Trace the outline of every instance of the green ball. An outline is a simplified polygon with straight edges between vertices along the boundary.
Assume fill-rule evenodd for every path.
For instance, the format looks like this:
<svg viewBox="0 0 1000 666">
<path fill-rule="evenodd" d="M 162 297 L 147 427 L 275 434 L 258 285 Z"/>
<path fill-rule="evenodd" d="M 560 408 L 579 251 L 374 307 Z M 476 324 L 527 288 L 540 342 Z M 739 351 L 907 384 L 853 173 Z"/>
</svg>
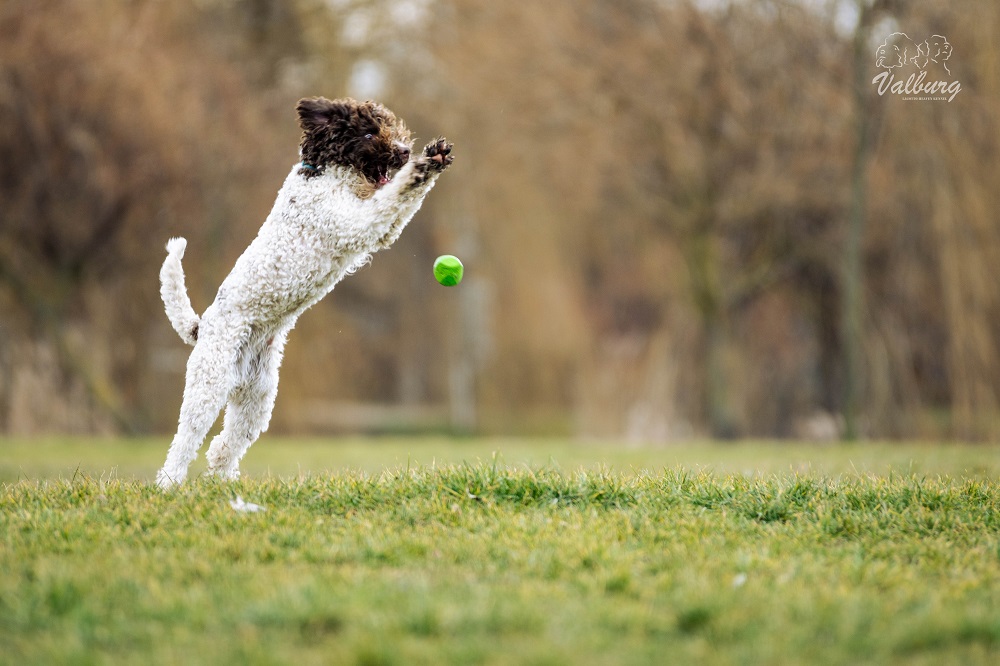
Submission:
<svg viewBox="0 0 1000 666">
<path fill-rule="evenodd" d="M 433 267 L 434 278 L 442 285 L 447 286 L 455 286 L 462 280 L 464 269 L 462 262 L 456 257 L 452 255 L 442 255 L 435 260 Z"/>
</svg>

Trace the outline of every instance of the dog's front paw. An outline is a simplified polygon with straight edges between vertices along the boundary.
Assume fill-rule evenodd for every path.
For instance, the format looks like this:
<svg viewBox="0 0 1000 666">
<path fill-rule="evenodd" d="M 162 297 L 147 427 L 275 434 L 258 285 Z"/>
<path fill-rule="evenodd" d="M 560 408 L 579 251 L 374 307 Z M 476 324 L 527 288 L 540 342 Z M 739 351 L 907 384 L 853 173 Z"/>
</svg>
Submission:
<svg viewBox="0 0 1000 666">
<path fill-rule="evenodd" d="M 450 154 L 454 145 L 442 137 L 432 141 L 425 146 L 423 152 L 429 163 L 430 168 L 439 171 L 443 171 L 453 162 L 454 157 Z"/>
<path fill-rule="evenodd" d="M 415 160 L 413 185 L 421 185 L 433 175 L 441 172 L 453 163 L 454 157 L 450 154 L 454 145 L 443 138 L 434 139 L 424 147 L 422 155 Z"/>
</svg>

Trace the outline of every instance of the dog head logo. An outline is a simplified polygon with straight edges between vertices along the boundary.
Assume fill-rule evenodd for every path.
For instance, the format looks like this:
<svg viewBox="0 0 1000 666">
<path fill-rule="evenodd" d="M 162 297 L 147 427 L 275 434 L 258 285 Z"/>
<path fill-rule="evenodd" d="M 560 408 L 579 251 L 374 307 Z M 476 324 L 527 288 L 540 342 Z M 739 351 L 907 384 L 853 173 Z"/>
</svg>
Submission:
<svg viewBox="0 0 1000 666">
<path fill-rule="evenodd" d="M 897 32 L 889 35 L 883 44 L 879 46 L 876 52 L 876 66 L 888 69 L 903 67 L 912 59 L 917 57 L 918 50 L 916 45 L 905 33 Z"/>
<path fill-rule="evenodd" d="M 952 74 L 946 63 L 952 55 L 952 46 L 944 36 L 938 35 L 933 35 L 918 46 L 918 54 L 915 63 L 920 69 L 925 69 L 933 64 L 940 65 L 948 74 Z"/>
<path fill-rule="evenodd" d="M 872 82 L 878 86 L 878 93 L 881 97 L 888 91 L 906 100 L 935 100 L 952 101 L 961 89 L 959 81 L 951 79 L 951 71 L 946 62 L 952 57 L 953 49 L 947 38 L 941 35 L 933 35 L 921 41 L 912 40 L 905 32 L 894 32 L 887 36 L 883 43 L 877 47 L 875 54 L 876 67 L 886 70 L 876 75 Z M 903 80 L 909 70 L 909 77 Z"/>
</svg>

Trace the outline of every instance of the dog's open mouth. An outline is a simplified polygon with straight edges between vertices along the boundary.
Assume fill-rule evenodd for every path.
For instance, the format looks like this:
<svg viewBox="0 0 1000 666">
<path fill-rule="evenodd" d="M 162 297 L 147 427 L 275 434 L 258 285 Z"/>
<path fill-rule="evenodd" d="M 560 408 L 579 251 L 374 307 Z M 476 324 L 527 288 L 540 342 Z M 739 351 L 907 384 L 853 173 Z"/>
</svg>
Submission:
<svg viewBox="0 0 1000 666">
<path fill-rule="evenodd" d="M 376 175 L 376 188 L 380 188 L 389 183 L 400 169 L 406 165 L 410 157 L 410 149 L 408 145 L 402 144 L 397 142 L 397 148 L 393 154 L 384 165 L 376 165 L 375 169 Z"/>
</svg>

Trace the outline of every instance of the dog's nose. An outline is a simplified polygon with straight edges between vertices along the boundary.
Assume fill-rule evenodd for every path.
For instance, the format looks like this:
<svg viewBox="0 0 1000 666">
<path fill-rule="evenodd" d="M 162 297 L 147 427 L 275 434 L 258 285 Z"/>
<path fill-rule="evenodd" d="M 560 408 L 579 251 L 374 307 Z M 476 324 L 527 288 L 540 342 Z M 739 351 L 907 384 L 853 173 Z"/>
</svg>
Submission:
<svg viewBox="0 0 1000 666">
<path fill-rule="evenodd" d="M 404 161 L 408 160 L 411 153 L 410 147 L 403 143 L 397 142 L 396 148 L 399 155 Z"/>
</svg>

